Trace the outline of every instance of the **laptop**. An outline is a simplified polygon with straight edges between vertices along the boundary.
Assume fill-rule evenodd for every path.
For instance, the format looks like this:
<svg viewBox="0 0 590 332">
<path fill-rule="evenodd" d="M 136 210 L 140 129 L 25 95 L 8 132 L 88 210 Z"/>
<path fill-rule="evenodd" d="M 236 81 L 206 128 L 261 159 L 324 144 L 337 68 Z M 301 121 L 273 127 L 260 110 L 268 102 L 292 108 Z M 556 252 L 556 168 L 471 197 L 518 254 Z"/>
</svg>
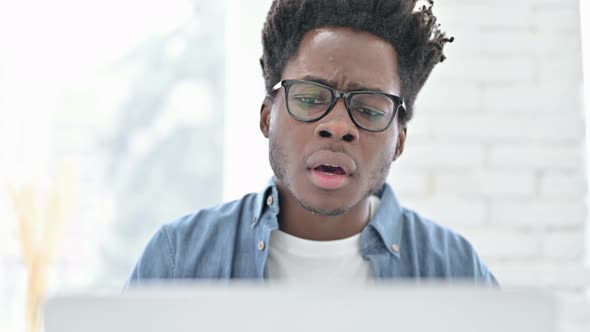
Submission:
<svg viewBox="0 0 590 332">
<path fill-rule="evenodd" d="M 468 287 L 388 285 L 362 286 L 338 286 L 314 285 L 293 287 L 285 285 L 254 285 L 185 284 L 181 285 L 154 286 L 131 289 L 121 294 L 74 294 L 53 296 L 44 305 L 44 332 L 128 332 L 135 331 L 150 332 L 173 331 L 178 332 L 211 331 L 250 331 L 254 332 L 281 331 L 352 331 L 408 331 L 423 332 L 442 331 L 465 332 L 521 332 L 525 331 L 556 332 L 556 301 L 550 294 L 532 291 L 506 291 Z"/>
</svg>

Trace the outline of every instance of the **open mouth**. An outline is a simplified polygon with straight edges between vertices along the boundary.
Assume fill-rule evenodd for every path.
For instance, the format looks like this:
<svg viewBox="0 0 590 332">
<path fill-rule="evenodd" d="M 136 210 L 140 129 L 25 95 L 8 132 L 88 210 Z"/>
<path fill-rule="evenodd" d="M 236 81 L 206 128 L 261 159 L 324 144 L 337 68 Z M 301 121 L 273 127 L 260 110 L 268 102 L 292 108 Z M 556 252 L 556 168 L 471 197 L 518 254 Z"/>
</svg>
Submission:
<svg viewBox="0 0 590 332">
<path fill-rule="evenodd" d="M 346 171 L 341 167 L 340 166 L 324 165 L 320 165 L 316 167 L 313 170 L 330 175 L 346 175 Z"/>
<path fill-rule="evenodd" d="M 318 187 L 322 189 L 329 190 L 333 190 L 341 188 L 349 182 L 350 178 L 347 174 L 346 170 L 339 166 L 321 164 L 311 169 L 310 175 L 312 182 Z"/>
<path fill-rule="evenodd" d="M 344 153 L 327 150 L 318 150 L 309 157 L 306 161 L 306 165 L 309 172 L 308 174 L 312 184 L 321 189 L 326 190 L 335 190 L 343 188 L 351 182 L 354 178 L 357 168 L 355 163 L 350 156 Z"/>
</svg>

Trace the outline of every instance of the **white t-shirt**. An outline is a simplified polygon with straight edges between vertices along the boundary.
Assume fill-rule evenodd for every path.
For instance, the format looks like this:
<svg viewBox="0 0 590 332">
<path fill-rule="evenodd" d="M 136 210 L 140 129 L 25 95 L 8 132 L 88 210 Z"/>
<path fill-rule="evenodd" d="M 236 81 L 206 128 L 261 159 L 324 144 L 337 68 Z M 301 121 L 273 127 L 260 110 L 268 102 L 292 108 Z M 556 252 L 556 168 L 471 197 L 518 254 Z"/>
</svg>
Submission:
<svg viewBox="0 0 590 332">
<path fill-rule="evenodd" d="M 278 230 L 271 232 L 269 243 L 269 251 L 265 274 L 266 278 L 284 281 L 309 282 L 328 282 L 351 281 L 363 282 L 372 279 L 372 273 L 370 262 L 363 259 L 361 254 L 360 233 L 348 238 L 331 241 L 316 241 L 299 238 Z M 372 195 L 369 199 L 370 204 L 369 219 L 373 217 L 374 211 L 376 211 L 380 201 L 378 197 Z"/>
</svg>

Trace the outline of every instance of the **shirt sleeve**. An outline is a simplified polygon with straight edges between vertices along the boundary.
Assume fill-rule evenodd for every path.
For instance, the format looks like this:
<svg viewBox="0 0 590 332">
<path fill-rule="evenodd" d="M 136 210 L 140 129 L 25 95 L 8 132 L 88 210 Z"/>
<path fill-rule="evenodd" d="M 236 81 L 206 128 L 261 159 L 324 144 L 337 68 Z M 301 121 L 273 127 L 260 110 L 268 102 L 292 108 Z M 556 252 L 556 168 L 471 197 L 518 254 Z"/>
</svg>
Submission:
<svg viewBox="0 0 590 332">
<path fill-rule="evenodd" d="M 124 288 L 135 286 L 146 280 L 155 279 L 168 279 L 174 277 L 174 270 L 175 266 L 174 261 L 174 255 L 168 234 L 165 226 L 162 226 L 150 240 L 136 264 Z"/>
<path fill-rule="evenodd" d="M 487 266 L 481 259 L 473 246 L 468 241 L 463 238 L 461 238 L 464 243 L 468 246 L 471 257 L 473 269 L 473 272 L 472 272 L 475 282 L 480 285 L 494 287 L 500 287 L 499 283 Z"/>
<path fill-rule="evenodd" d="M 492 274 L 484 263 L 480 261 L 478 261 L 480 267 L 480 271 L 479 276 L 480 274 L 479 282 L 491 287 L 500 287 L 499 283 L 493 274 Z"/>
</svg>

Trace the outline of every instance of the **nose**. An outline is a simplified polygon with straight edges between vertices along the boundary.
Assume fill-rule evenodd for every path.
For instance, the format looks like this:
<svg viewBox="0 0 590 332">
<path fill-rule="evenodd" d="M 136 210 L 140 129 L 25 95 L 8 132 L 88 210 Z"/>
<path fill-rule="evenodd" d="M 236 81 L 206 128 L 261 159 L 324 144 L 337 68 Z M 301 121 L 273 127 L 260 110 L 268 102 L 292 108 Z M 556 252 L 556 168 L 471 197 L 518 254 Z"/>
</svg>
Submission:
<svg viewBox="0 0 590 332">
<path fill-rule="evenodd" d="M 343 98 L 339 98 L 333 108 L 318 124 L 315 130 L 315 135 L 322 138 L 332 139 L 338 141 L 342 140 L 342 141 L 350 143 L 357 143 L 359 140 L 359 133 L 358 129 L 348 114 L 345 104 L 345 100 Z"/>
</svg>

